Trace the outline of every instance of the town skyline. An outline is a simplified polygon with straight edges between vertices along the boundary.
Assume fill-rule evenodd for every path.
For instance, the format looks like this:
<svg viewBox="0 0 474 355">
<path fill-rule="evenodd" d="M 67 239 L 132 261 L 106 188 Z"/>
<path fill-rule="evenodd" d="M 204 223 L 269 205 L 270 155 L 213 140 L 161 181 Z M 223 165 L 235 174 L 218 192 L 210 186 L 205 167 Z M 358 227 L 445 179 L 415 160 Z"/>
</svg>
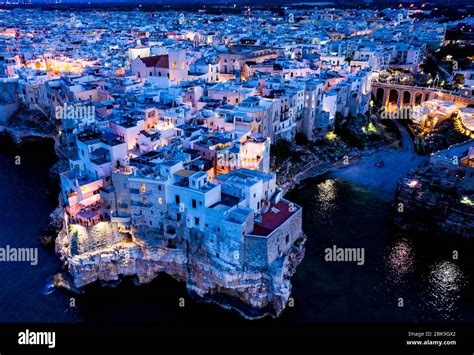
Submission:
<svg viewBox="0 0 474 355">
<path fill-rule="evenodd" d="M 102 2 L 14 3 L 3 3 L 0 10 L 0 167 L 0 205 L 0 267 L 2 271 L 0 326 L 10 324 L 5 343 L 13 349 L 40 346 L 61 350 L 86 349 L 91 335 L 107 338 L 97 349 L 135 347 L 162 340 L 170 347 L 195 347 L 196 341 L 181 341 L 188 332 L 218 349 L 217 330 L 239 341 L 235 348 L 249 346 L 239 332 L 270 334 L 275 341 L 262 342 L 255 349 L 279 347 L 292 350 L 308 340 L 351 351 L 355 348 L 458 350 L 470 342 L 464 331 L 474 324 L 472 254 L 474 250 L 474 12 L 470 4 L 451 5 L 423 2 L 244 2 Z"/>
</svg>

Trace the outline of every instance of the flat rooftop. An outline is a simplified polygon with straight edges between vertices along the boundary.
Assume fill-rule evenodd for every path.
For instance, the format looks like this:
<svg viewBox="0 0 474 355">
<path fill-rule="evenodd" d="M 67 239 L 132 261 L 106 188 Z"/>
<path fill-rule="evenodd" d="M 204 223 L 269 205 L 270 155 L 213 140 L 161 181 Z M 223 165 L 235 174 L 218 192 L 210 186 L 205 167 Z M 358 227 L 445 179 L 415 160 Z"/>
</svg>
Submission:
<svg viewBox="0 0 474 355">
<path fill-rule="evenodd" d="M 231 207 L 236 205 L 240 202 L 240 198 L 224 193 L 221 193 L 221 199 L 220 204 Z"/>
<path fill-rule="evenodd" d="M 261 222 L 255 222 L 254 228 L 253 235 L 266 236 L 270 235 L 272 232 L 280 226 L 292 216 L 296 213 L 297 209 L 290 213 L 289 205 L 286 201 L 281 201 L 276 204 L 272 204 L 269 210 L 261 215 Z M 279 212 L 273 212 L 272 209 L 277 209 Z"/>
<path fill-rule="evenodd" d="M 182 177 L 186 177 L 188 178 L 192 176 L 197 173 L 197 171 L 191 170 L 190 170 L 183 169 L 176 172 L 175 171 L 175 175 Z"/>
</svg>

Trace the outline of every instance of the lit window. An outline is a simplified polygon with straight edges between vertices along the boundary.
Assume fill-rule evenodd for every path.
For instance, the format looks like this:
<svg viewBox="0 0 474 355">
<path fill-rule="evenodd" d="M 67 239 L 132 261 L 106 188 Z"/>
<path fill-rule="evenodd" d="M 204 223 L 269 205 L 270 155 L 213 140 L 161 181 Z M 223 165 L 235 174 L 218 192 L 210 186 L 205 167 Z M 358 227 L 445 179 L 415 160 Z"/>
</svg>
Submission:
<svg viewBox="0 0 474 355">
<path fill-rule="evenodd" d="M 163 204 L 163 199 L 162 198 L 158 198 L 160 199 L 158 200 L 160 205 Z"/>
<path fill-rule="evenodd" d="M 146 185 L 147 184 L 143 183 L 141 185 L 141 192 L 144 193 L 146 192 Z"/>
</svg>

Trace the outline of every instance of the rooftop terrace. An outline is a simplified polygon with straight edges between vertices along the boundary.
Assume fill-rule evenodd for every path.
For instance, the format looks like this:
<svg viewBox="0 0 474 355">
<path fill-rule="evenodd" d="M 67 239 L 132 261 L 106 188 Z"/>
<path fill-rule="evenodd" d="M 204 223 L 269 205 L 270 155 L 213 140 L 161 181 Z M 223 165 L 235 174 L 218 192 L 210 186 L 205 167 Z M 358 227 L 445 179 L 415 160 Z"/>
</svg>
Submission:
<svg viewBox="0 0 474 355">
<path fill-rule="evenodd" d="M 272 204 L 270 209 L 266 213 L 262 213 L 256 221 L 254 228 L 253 235 L 263 236 L 267 236 L 271 234 L 271 233 L 285 222 L 292 216 L 297 212 L 298 208 L 296 208 L 292 211 L 290 211 L 290 204 L 286 201 L 281 201 L 276 204 Z"/>
</svg>

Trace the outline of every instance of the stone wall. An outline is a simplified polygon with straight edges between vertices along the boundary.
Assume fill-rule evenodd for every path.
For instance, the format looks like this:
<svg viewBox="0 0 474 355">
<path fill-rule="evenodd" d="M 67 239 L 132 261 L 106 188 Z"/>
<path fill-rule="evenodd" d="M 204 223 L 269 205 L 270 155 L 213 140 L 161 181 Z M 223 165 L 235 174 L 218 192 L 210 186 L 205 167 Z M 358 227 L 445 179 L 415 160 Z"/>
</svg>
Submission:
<svg viewBox="0 0 474 355">
<path fill-rule="evenodd" d="M 5 82 L 0 82 L 0 102 L 13 102 L 18 103 L 18 83 L 16 82 L 10 81 L 12 82 L 3 81 Z"/>
<path fill-rule="evenodd" d="M 301 208 L 293 214 L 289 219 L 272 233 L 269 237 L 267 242 L 268 258 L 269 263 L 271 263 L 276 259 L 283 254 L 286 254 L 288 250 L 299 237 L 302 233 L 302 210 Z"/>
<path fill-rule="evenodd" d="M 19 106 L 17 103 L 13 102 L 4 103 L 0 102 L 0 125 L 2 125 L 6 124 L 16 111 L 18 110 Z"/>
<path fill-rule="evenodd" d="M 275 230 L 269 236 L 258 236 L 250 234 L 245 236 L 245 262 L 247 265 L 259 268 L 268 266 L 270 264 L 276 259 L 287 252 L 302 233 L 302 210 L 300 207 L 288 220 Z"/>
<path fill-rule="evenodd" d="M 148 283 L 163 271 L 179 281 L 185 282 L 190 293 L 202 300 L 218 303 L 224 307 L 235 309 L 245 317 L 252 318 L 268 315 L 279 316 L 284 309 L 291 293 L 291 278 L 304 255 L 304 245 L 305 237 L 301 234 L 298 241 L 280 258 L 271 266 L 262 270 L 237 266 L 203 252 L 200 246 L 205 237 L 198 229 L 185 229 L 186 233 L 178 238 L 188 241 L 189 247 L 169 248 L 157 243 L 151 245 L 135 234 L 131 240 L 127 239 L 99 249 L 93 248 L 80 254 L 71 254 L 67 234 L 62 230 L 56 241 L 57 251 L 67 266 L 73 281 L 68 285 L 65 277 L 57 277 L 57 286 L 64 287 L 74 291 L 79 291 L 86 285 L 96 281 L 114 282 L 120 280 L 124 276 L 134 276 L 139 283 Z M 116 230 L 120 233 L 121 229 L 118 225 Z"/>
<path fill-rule="evenodd" d="M 245 256 L 245 265 L 258 268 L 263 268 L 269 264 L 268 255 L 268 251 L 267 240 L 264 236 L 246 235 L 245 238 L 244 254 Z"/>
</svg>

